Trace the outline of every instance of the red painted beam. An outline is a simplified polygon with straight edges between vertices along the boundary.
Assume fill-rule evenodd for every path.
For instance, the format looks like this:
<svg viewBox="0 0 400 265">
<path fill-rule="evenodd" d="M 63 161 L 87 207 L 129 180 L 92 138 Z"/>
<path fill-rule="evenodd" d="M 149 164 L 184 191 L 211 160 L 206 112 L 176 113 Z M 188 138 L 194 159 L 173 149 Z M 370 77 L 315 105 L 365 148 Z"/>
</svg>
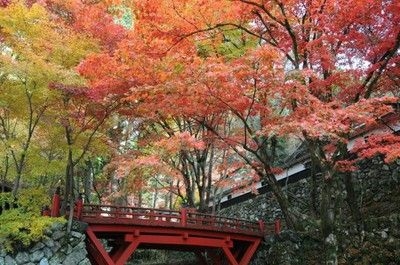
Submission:
<svg viewBox="0 0 400 265">
<path fill-rule="evenodd" d="M 225 247 L 230 248 L 234 246 L 232 240 L 226 238 L 224 239 L 218 239 L 202 237 L 192 237 L 181 235 L 174 235 L 170 236 L 166 235 L 142 235 L 136 236 L 132 234 L 125 235 L 125 240 L 128 242 L 136 242 L 148 244 L 161 245 L 186 245 L 203 247 L 207 247 L 218 248 Z"/>
<path fill-rule="evenodd" d="M 86 231 L 86 233 L 91 244 L 93 244 L 98 253 L 94 253 L 94 255 L 101 254 L 99 255 L 103 258 L 107 265 L 115 265 L 114 261 L 111 258 L 100 241 L 92 230 L 90 226 L 89 226 Z"/>
<path fill-rule="evenodd" d="M 150 209 L 104 205 L 100 206 L 92 205 L 77 205 L 77 217 L 82 216 L 81 220 L 89 224 L 87 231 L 89 256 L 96 265 L 124 265 L 138 247 L 151 248 L 163 248 L 168 249 L 182 247 L 198 253 L 205 251 L 210 251 L 216 255 L 214 262 L 221 265 L 224 258 L 232 265 L 247 265 L 257 249 L 264 235 L 265 225 L 261 222 L 256 223 L 244 220 L 214 216 L 190 211 L 183 209 L 179 212 Z M 99 238 L 113 240 L 114 244 L 112 251 L 108 254 Z"/>
<path fill-rule="evenodd" d="M 244 254 L 239 263 L 239 265 L 245 265 L 249 264 L 250 261 L 254 254 L 258 248 L 261 242 L 261 240 L 259 239 L 251 243 L 249 247 L 246 250 Z"/>
<path fill-rule="evenodd" d="M 136 250 L 140 243 L 138 242 L 131 242 L 124 250 L 121 255 L 115 263 L 115 265 L 124 265 L 127 261 L 133 254 L 135 250 Z"/>
<path fill-rule="evenodd" d="M 141 233 L 161 235 L 165 234 L 182 235 L 186 232 L 191 236 L 195 236 L 215 238 L 224 238 L 229 235 L 232 239 L 251 242 L 262 237 L 258 236 L 243 234 L 238 234 L 220 231 L 214 231 L 200 230 L 192 228 L 166 227 L 158 227 L 139 225 L 132 225 L 106 224 L 90 224 L 91 229 L 96 233 L 101 233 L 105 234 L 110 233 L 116 234 L 117 233 L 132 233 L 132 231 L 137 230 L 141 232 Z"/>
<path fill-rule="evenodd" d="M 89 259 L 92 264 L 99 265 L 109 265 L 102 257 L 97 248 L 90 242 L 89 241 L 86 245 L 87 250 Z"/>
<path fill-rule="evenodd" d="M 222 247 L 223 250 L 227 259 L 230 264 L 231 265 L 239 265 L 238 261 L 235 258 L 232 253 L 230 249 L 226 247 Z"/>
<path fill-rule="evenodd" d="M 95 254 L 97 251 L 97 249 L 91 245 L 91 244 L 87 242 L 86 245 L 86 249 L 88 253 L 88 255 L 87 256 L 90 262 L 90 264 L 101 264 L 101 261 L 96 259 L 99 257 L 99 255 L 95 255 Z M 102 265 L 104 265 L 103 263 Z M 106 263 L 105 265 L 107 265 Z"/>
<path fill-rule="evenodd" d="M 83 205 L 82 218 L 83 221 L 93 224 L 116 224 L 135 225 L 177 227 L 186 227 L 195 228 L 199 230 L 203 230 L 224 231 L 234 233 L 254 235 L 258 235 L 262 238 L 264 233 L 263 228 L 264 228 L 263 224 L 240 219 L 231 218 L 212 215 L 189 211 L 184 208 L 179 211 L 175 211 L 156 209 L 127 207 L 108 205 Z"/>
<path fill-rule="evenodd" d="M 114 226 L 96 225 L 93 227 L 89 226 L 87 230 L 89 245 L 92 249 L 88 248 L 91 256 L 95 258 L 95 264 L 102 265 L 123 265 L 140 245 L 160 247 L 164 245 L 167 248 L 173 245 L 180 246 L 188 246 L 202 250 L 211 248 L 216 249 L 222 249 L 224 254 L 230 265 L 247 265 L 257 249 L 261 241 L 259 237 L 246 237 L 247 240 L 241 240 L 242 238 L 236 235 L 232 236 L 227 233 L 225 235 L 213 236 L 212 232 L 206 233 L 203 231 L 195 236 L 192 234 L 180 229 L 180 233 L 172 234 L 167 234 L 169 229 L 165 229 L 164 233 L 158 233 L 163 229 L 156 229 L 159 231 L 153 232 L 154 229 L 146 228 L 142 229 L 138 228 L 130 229 L 126 231 L 105 231 Z M 116 244 L 110 254 L 108 254 L 98 238 L 104 238 L 122 240 Z M 153 234 L 148 234 L 150 230 Z"/>
</svg>

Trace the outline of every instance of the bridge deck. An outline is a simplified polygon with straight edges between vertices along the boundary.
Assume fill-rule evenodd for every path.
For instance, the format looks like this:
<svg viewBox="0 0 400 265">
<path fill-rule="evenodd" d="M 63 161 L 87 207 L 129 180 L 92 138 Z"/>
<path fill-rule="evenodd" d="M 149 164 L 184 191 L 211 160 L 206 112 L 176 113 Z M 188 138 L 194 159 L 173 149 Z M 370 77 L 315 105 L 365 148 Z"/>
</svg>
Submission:
<svg viewBox="0 0 400 265">
<path fill-rule="evenodd" d="M 178 211 L 159 209 L 144 208 L 104 205 L 84 204 L 80 214 L 79 219 L 90 224 L 107 224 L 130 225 L 139 225 L 146 226 L 188 228 L 202 230 L 226 232 L 263 237 L 265 232 L 265 227 L 263 222 L 255 222 L 242 219 L 237 219 L 201 213 L 185 209 Z"/>
<path fill-rule="evenodd" d="M 256 222 L 201 213 L 184 208 L 179 211 L 107 205 L 83 204 L 82 201 L 78 201 L 74 210 L 74 218 L 87 223 L 88 227 L 86 231 L 87 237 L 87 250 L 92 264 L 99 265 L 124 265 L 138 248 L 149 248 L 182 250 L 194 252 L 199 260 L 199 264 L 207 264 L 206 256 L 211 257 L 213 264 L 218 264 L 247 265 L 253 256 L 266 232 L 266 228 L 263 222 Z M 273 231 L 273 227 L 268 226 L 268 232 Z"/>
</svg>

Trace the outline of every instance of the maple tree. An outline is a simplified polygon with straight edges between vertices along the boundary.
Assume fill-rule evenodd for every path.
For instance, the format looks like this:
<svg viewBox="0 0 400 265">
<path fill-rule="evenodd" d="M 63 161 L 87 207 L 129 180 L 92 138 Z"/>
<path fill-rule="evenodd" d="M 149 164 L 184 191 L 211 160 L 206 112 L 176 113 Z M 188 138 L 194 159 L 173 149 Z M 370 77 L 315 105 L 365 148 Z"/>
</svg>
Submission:
<svg viewBox="0 0 400 265">
<path fill-rule="evenodd" d="M 79 78 L 72 68 L 80 59 L 84 50 L 90 49 L 94 46 L 85 37 L 72 34 L 67 35 L 50 17 L 45 8 L 36 4 L 29 7 L 23 3 L 16 1 L 0 9 L 2 62 L 1 68 L 2 74 L 2 97 L 1 120 L 2 142 L 6 149 L 6 158 L 5 163 L 12 160 L 14 165 L 12 169 L 15 173 L 13 193 L 17 194 L 22 176 L 25 172 L 28 158 L 31 154 L 30 150 L 36 137 L 38 129 L 47 118 L 48 109 L 53 103 L 54 95 L 48 89 L 48 85 L 52 82 L 61 82 L 70 83 L 79 82 Z"/>
<path fill-rule="evenodd" d="M 74 181 L 76 174 L 75 169 L 78 164 L 83 162 L 89 153 L 97 152 L 99 156 L 102 151 L 101 147 L 106 142 L 105 129 L 108 120 L 119 105 L 120 91 L 117 83 L 103 84 L 96 83 L 90 77 L 90 71 L 111 73 L 110 69 L 103 68 L 105 62 L 95 67 L 88 68 L 83 64 L 75 65 L 78 72 L 85 74 L 88 78 L 81 86 L 71 85 L 61 82 L 55 82 L 50 86 L 60 93 L 58 109 L 60 116 L 58 120 L 63 129 L 67 147 L 67 158 L 64 197 L 62 209 L 65 210 L 68 204 L 72 205 L 75 198 L 77 185 Z M 113 50 L 125 34 L 125 28 L 114 23 L 113 15 L 109 13 L 109 7 L 115 3 L 100 2 L 96 3 L 82 3 L 55 1 L 49 5 L 49 10 L 54 14 L 58 14 L 61 21 L 67 25 L 72 31 L 89 35 L 94 42 L 98 41 L 97 53 L 106 57 L 113 53 Z M 84 184 L 86 199 L 90 199 L 90 186 Z M 82 181 L 87 184 L 87 180 Z"/>
<path fill-rule="evenodd" d="M 193 206 L 199 201 L 200 209 L 206 211 L 213 187 L 239 185 L 239 178 L 248 183 L 263 180 L 272 189 L 289 228 L 303 230 L 300 219 L 309 218 L 320 219 L 322 236 L 326 247 L 326 261 L 335 264 L 337 241 L 335 230 L 341 219 L 337 214 L 344 199 L 359 229 L 363 231 L 363 219 L 351 175 L 358 160 L 380 154 L 389 162 L 398 157 L 399 136 L 380 132 L 353 146 L 348 144 L 363 128 L 376 128 L 388 113 L 395 115 L 394 108 L 399 96 L 400 5 L 395 1 L 379 0 L 346 1 L 338 0 L 222 0 L 132 1 L 96 1 L 90 2 L 52 0 L 27 3 L 2 1 L 0 10 L 2 57 L 0 82 L 3 94 L 0 113 L 2 148 L 5 154 L 0 174 L 4 181 L 13 169 L 16 173 L 14 192 L 18 191 L 21 175 L 28 170 L 27 156 L 33 157 L 29 150 L 40 150 L 47 154 L 60 151 L 66 157 L 65 190 L 66 202 L 73 197 L 77 175 L 76 167 L 105 144 L 109 118 L 114 115 L 138 126 L 133 140 L 121 138 L 122 134 L 109 129 L 115 153 L 103 188 L 109 187 L 110 178 L 125 178 L 118 190 L 107 192 L 126 196 L 145 187 L 147 178 L 162 175 L 152 180 L 163 181 L 176 187 L 167 187 Z M 278 172 L 277 148 L 289 138 L 299 139 L 307 148 L 313 168 L 322 173 L 322 178 L 312 177 L 314 182 L 320 181 L 322 186 L 320 202 L 314 195 L 312 205 L 316 206 L 311 214 L 297 212 L 274 175 Z M 62 132 L 66 142 L 63 151 L 54 148 L 54 141 L 42 139 Z M 46 131 L 45 126 L 56 120 L 57 128 L 51 132 Z M 12 102 L 23 99 L 26 109 L 22 109 Z M 126 13 L 135 15 L 133 20 L 121 19 Z M 45 142 L 46 146 L 35 145 L 32 141 Z M 341 183 L 348 193 L 342 194 Z M 126 143 L 136 141 L 133 147 Z"/>
<path fill-rule="evenodd" d="M 75 169 L 78 164 L 82 162 L 89 152 L 96 152 L 99 156 L 103 153 L 107 153 L 105 145 L 106 140 L 104 136 L 104 128 L 107 124 L 108 118 L 118 105 L 117 100 L 111 100 L 102 104 L 98 102 L 87 100 L 91 98 L 86 94 L 90 91 L 85 87 L 65 87 L 61 85 L 53 85 L 54 89 L 60 91 L 60 104 L 57 109 L 60 116 L 57 116 L 57 121 L 64 131 L 64 135 L 66 142 L 66 156 L 67 160 L 66 165 L 64 198 L 62 210 L 64 210 L 68 203 L 72 204 L 75 199 L 75 193 L 76 183 L 73 182 L 76 175 Z"/>
<path fill-rule="evenodd" d="M 313 162 L 323 171 L 323 191 L 321 201 L 322 230 L 327 248 L 327 260 L 335 259 L 335 244 L 336 206 L 337 182 L 349 156 L 346 143 L 352 136 L 357 125 L 376 123 L 381 116 L 393 110 L 387 103 L 398 101 L 385 96 L 398 96 L 398 68 L 400 37 L 398 4 L 394 1 L 360 1 L 356 3 L 345 1 L 246 1 L 194 1 L 140 1 L 136 3 L 137 17 L 135 24 L 135 34 L 122 41 L 118 58 L 112 58 L 114 63 L 120 60 L 118 76 L 134 83 L 128 98 L 136 108 L 134 112 L 150 118 L 157 116 L 157 110 L 167 116 L 186 116 L 194 119 L 211 130 L 213 126 L 204 122 L 204 117 L 211 114 L 229 113 L 236 118 L 238 126 L 234 134 L 226 135 L 219 131 L 213 130 L 218 137 L 227 144 L 272 187 L 281 207 L 288 226 L 293 228 L 298 222 L 288 200 L 277 183 L 273 173 L 273 147 L 275 138 L 284 135 L 294 135 L 306 142 Z M 235 48 L 237 38 L 230 39 L 230 32 L 240 32 L 243 42 L 258 42 L 249 52 L 239 53 L 240 58 L 226 56 L 220 49 L 227 41 Z M 346 175 L 346 189 L 351 191 L 351 175 Z M 357 211 L 352 198 L 348 197 L 352 211 Z M 398 142 L 398 137 L 392 137 L 390 142 Z M 382 148 L 376 152 L 386 151 Z"/>
<path fill-rule="evenodd" d="M 85 81 L 79 76 L 76 68 L 82 59 L 92 52 L 111 51 L 124 34 L 123 27 L 114 23 L 112 15 L 107 12 L 107 3 L 81 3 L 54 1 L 25 3 L 21 1 L 5 4 L 1 11 L 2 57 L 2 107 L 1 112 L 2 142 L 6 149 L 4 161 L 5 168 L 2 172 L 3 181 L 15 170 L 14 189 L 14 196 L 17 194 L 22 175 L 32 175 L 25 181 L 37 179 L 40 183 L 51 174 L 56 178 L 47 181 L 46 185 L 56 185 L 60 180 L 60 161 L 66 158 L 65 196 L 67 202 L 73 192 L 72 181 L 74 177 L 73 168 L 83 159 L 94 141 L 99 151 L 102 145 L 94 135 L 105 122 L 115 104 L 115 98 L 101 103 L 102 97 L 96 97 L 96 89 L 87 88 Z M 50 172 L 50 166 L 40 171 L 35 165 L 45 163 L 54 165 L 54 170 Z M 55 146 L 55 139 L 66 137 L 66 145 L 59 141 Z M 102 16 L 103 20 L 95 20 L 96 16 Z M 12 160 L 16 166 L 9 166 Z M 94 16 L 88 18 L 87 12 Z M 46 129 L 46 126 L 51 126 L 52 130 Z M 61 125 L 62 130 L 56 125 Z M 65 135 L 60 135 L 64 131 Z"/>
<path fill-rule="evenodd" d="M 185 205 L 192 208 L 196 207 L 201 211 L 208 211 L 212 185 L 214 183 L 213 174 L 216 170 L 216 163 L 219 159 L 215 146 L 215 139 L 210 135 L 205 127 L 192 120 L 179 118 L 163 119 L 161 117 L 156 122 L 149 125 L 145 131 L 143 138 L 151 154 L 157 158 L 162 163 L 170 169 L 172 177 L 170 183 L 173 192 L 183 201 Z"/>
</svg>

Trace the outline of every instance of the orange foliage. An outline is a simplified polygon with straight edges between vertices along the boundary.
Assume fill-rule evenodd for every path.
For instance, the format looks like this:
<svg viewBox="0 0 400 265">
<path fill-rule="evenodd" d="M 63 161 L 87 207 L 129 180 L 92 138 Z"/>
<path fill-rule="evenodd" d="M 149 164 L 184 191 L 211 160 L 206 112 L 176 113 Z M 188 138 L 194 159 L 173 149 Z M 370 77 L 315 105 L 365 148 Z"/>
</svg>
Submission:
<svg viewBox="0 0 400 265">
<path fill-rule="evenodd" d="M 106 1 L 76 1 L 70 0 L 66 1 L 62 0 L 48 0 L 46 1 L 39 1 L 44 5 L 54 14 L 59 18 L 60 23 L 63 21 L 71 25 L 73 29 L 79 32 L 83 32 L 99 40 L 102 46 L 105 50 L 112 51 L 120 40 L 125 37 L 126 31 L 122 26 L 114 23 L 114 19 L 112 15 L 109 11 L 109 8 L 121 1 L 108 0 Z"/>
<path fill-rule="evenodd" d="M 365 158 L 370 158 L 378 154 L 383 155 L 385 163 L 390 163 L 400 157 L 400 136 L 390 133 L 386 133 L 388 134 L 370 135 L 365 142 L 360 141 L 356 144 L 352 150 L 352 152 L 357 154 L 360 159 Z"/>
<path fill-rule="evenodd" d="M 307 1 L 293 0 L 270 1 L 218 0 L 135 1 L 136 18 L 134 29 L 124 34 L 116 28 L 110 28 L 110 35 L 106 37 L 95 31 L 94 19 L 100 16 L 100 8 L 87 20 L 77 15 L 80 21 L 75 23 L 76 27 L 86 30 L 103 41 L 107 41 L 114 50 L 91 56 L 79 66 L 80 73 L 89 79 L 91 85 L 103 99 L 108 93 L 123 95 L 126 105 L 123 113 L 151 121 L 173 117 L 190 118 L 207 125 L 229 146 L 236 148 L 238 154 L 251 161 L 263 145 L 263 139 L 276 135 L 292 135 L 326 145 L 331 144 L 331 155 L 340 143 L 346 143 L 360 125 L 374 126 L 379 118 L 392 110 L 388 102 L 398 101 L 399 89 L 396 77 L 399 73 L 400 8 L 396 1 L 364 0 L 360 1 L 328 0 Z M 226 41 L 226 35 L 236 29 L 259 41 L 248 53 L 228 59 L 222 52 L 214 51 L 205 57 L 199 51 L 200 44 L 215 50 Z M 188 134 L 183 134 L 167 140 L 161 140 L 158 144 L 173 153 L 180 148 L 201 148 L 200 142 L 193 142 Z M 221 131 L 229 116 L 236 119 L 229 132 Z M 257 156 L 258 162 L 252 166 L 259 168 L 268 164 L 269 159 Z M 336 168 L 346 170 L 352 167 L 346 162 L 339 162 Z M 396 157 L 396 152 L 383 148 L 379 151 L 390 153 L 389 157 Z M 108 29 L 98 21 L 101 30 Z M 219 117 L 209 122 L 208 117 Z"/>
</svg>

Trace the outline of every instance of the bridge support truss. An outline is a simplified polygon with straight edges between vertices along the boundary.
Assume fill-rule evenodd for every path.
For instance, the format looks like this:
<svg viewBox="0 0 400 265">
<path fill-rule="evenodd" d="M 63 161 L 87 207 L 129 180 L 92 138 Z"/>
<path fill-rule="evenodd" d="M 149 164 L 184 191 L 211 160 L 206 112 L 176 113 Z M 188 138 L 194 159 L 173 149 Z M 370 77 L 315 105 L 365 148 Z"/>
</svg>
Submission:
<svg viewBox="0 0 400 265">
<path fill-rule="evenodd" d="M 228 264 L 233 265 L 247 265 L 257 249 L 262 239 L 258 236 L 246 235 L 216 231 L 201 231 L 194 229 L 186 229 L 170 227 L 162 227 L 130 226 L 114 224 L 91 224 L 87 229 L 87 248 L 92 264 L 103 265 L 121 265 L 125 264 L 138 248 L 164 249 L 190 251 L 194 252 L 198 258 L 200 264 L 208 264 L 203 254 L 207 253 L 209 261 L 211 256 L 212 265 Z M 109 244 L 105 247 L 101 240 L 106 240 Z"/>
</svg>

